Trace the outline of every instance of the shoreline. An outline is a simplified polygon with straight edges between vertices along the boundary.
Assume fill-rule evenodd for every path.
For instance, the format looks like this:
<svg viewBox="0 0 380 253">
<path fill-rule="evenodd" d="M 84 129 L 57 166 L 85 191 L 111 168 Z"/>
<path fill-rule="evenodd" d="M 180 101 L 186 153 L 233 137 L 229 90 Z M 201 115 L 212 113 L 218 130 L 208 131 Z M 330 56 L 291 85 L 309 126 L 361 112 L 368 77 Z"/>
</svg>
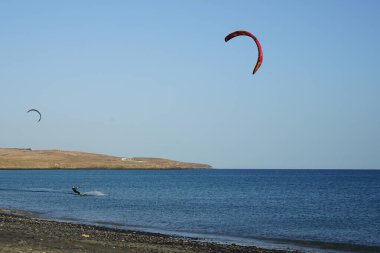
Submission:
<svg viewBox="0 0 380 253">
<path fill-rule="evenodd" d="M 208 253 L 279 253 L 324 252 L 357 252 L 370 253 L 379 252 L 379 247 L 375 246 L 357 245 L 342 243 L 335 243 L 312 241 L 306 241 L 294 239 L 261 238 L 261 242 L 266 240 L 269 244 L 241 244 L 230 241 L 209 240 L 200 236 L 188 234 L 184 235 L 134 229 L 120 228 L 116 226 L 107 226 L 107 224 L 92 224 L 67 220 L 59 220 L 44 218 L 38 213 L 31 211 L 0 208 L 0 252 L 19 252 L 32 251 L 37 253 L 48 252 L 56 253 L 67 252 L 116 252 L 149 253 L 157 252 L 164 253 L 182 252 L 187 253 L 197 253 L 201 252 Z"/>
<path fill-rule="evenodd" d="M 42 252 L 122 252 L 143 253 L 160 252 L 164 253 L 181 252 L 195 253 L 196 252 L 215 253 L 219 252 L 266 253 L 275 253 L 298 252 L 297 251 L 270 249 L 261 248 L 253 246 L 244 246 L 233 244 L 223 244 L 219 243 L 202 241 L 197 238 L 175 236 L 156 233 L 128 230 L 98 226 L 41 219 L 36 213 L 18 210 L 0 209 L 0 252 L 22 252 L 27 251 Z"/>
</svg>

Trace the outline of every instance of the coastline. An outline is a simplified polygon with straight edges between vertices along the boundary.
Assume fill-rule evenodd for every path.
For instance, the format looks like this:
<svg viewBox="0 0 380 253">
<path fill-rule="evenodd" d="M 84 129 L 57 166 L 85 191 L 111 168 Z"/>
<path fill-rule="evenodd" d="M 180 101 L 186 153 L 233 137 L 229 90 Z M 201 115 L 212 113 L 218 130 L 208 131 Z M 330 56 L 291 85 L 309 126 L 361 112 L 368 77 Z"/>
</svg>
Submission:
<svg viewBox="0 0 380 253">
<path fill-rule="evenodd" d="M 180 252 L 196 252 L 215 253 L 219 252 L 266 253 L 274 253 L 297 252 L 293 251 L 259 248 L 254 246 L 244 246 L 233 244 L 222 244 L 197 240 L 197 238 L 181 237 L 167 235 L 155 233 L 127 230 L 97 226 L 47 220 L 38 218 L 38 214 L 31 212 L 18 210 L 0 209 L 0 252 L 23 252 L 27 251 L 38 252 L 122 252 L 142 253 L 159 252 L 165 253 Z"/>
</svg>

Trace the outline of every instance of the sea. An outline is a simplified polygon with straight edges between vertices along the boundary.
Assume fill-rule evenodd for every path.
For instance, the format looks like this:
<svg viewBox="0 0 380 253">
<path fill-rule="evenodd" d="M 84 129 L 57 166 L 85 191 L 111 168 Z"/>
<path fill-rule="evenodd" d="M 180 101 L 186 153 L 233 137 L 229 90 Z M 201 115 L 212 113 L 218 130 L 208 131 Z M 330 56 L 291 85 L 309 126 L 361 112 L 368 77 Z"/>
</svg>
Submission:
<svg viewBox="0 0 380 253">
<path fill-rule="evenodd" d="M 213 169 L 202 170 L 0 170 L 0 208 L 35 211 L 41 218 L 45 219 L 97 225 L 122 229 L 152 232 L 195 238 L 199 240 L 231 244 L 252 245 L 269 248 L 297 250 L 308 252 L 380 252 L 380 170 L 293 170 L 273 169 L 269 170 Z M 70 189 L 75 185 L 83 195 L 79 196 Z"/>
</svg>

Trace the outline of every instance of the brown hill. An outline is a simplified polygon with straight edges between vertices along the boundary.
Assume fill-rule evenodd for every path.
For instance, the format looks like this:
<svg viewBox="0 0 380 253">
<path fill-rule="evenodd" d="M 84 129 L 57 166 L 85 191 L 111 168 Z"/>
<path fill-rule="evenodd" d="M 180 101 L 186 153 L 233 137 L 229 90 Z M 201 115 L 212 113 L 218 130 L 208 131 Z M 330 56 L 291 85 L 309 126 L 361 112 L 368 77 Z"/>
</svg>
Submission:
<svg viewBox="0 0 380 253">
<path fill-rule="evenodd" d="M 98 154 L 73 151 L 49 150 L 38 150 L 11 148 L 0 148 L 0 169 L 184 169 L 207 168 L 211 168 L 211 166 L 206 164 L 190 163 L 158 158 L 151 158 L 137 157 L 127 158 Z"/>
</svg>

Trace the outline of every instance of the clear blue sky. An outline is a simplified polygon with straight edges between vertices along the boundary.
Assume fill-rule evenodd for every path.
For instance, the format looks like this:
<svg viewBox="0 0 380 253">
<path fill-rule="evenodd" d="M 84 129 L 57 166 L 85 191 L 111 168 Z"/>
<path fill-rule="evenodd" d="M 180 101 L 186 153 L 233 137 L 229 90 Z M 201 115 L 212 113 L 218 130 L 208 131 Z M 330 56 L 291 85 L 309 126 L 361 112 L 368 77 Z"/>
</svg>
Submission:
<svg viewBox="0 0 380 253">
<path fill-rule="evenodd" d="M 160 157 L 178 160 L 209 163 L 217 168 L 339 168 L 380 169 L 380 31 L 380 1 L 251 1 L 206 1 L 202 0 L 182 1 L 117 1 L 75 0 L 59 1 L 20 1 L 2 0 L 0 4 L 0 102 L 1 111 L 0 147 L 30 147 L 34 149 L 57 149 L 93 152 L 122 156 L 137 156 Z M 223 38 L 234 30 L 248 30 L 260 39 L 264 53 L 264 60 L 260 70 L 253 76 L 251 72 L 257 57 L 256 45 L 247 37 L 240 37 L 225 43 Z M 36 124 L 37 116 L 26 112 L 29 108 L 37 108 L 44 114 L 41 122 Z"/>
</svg>

